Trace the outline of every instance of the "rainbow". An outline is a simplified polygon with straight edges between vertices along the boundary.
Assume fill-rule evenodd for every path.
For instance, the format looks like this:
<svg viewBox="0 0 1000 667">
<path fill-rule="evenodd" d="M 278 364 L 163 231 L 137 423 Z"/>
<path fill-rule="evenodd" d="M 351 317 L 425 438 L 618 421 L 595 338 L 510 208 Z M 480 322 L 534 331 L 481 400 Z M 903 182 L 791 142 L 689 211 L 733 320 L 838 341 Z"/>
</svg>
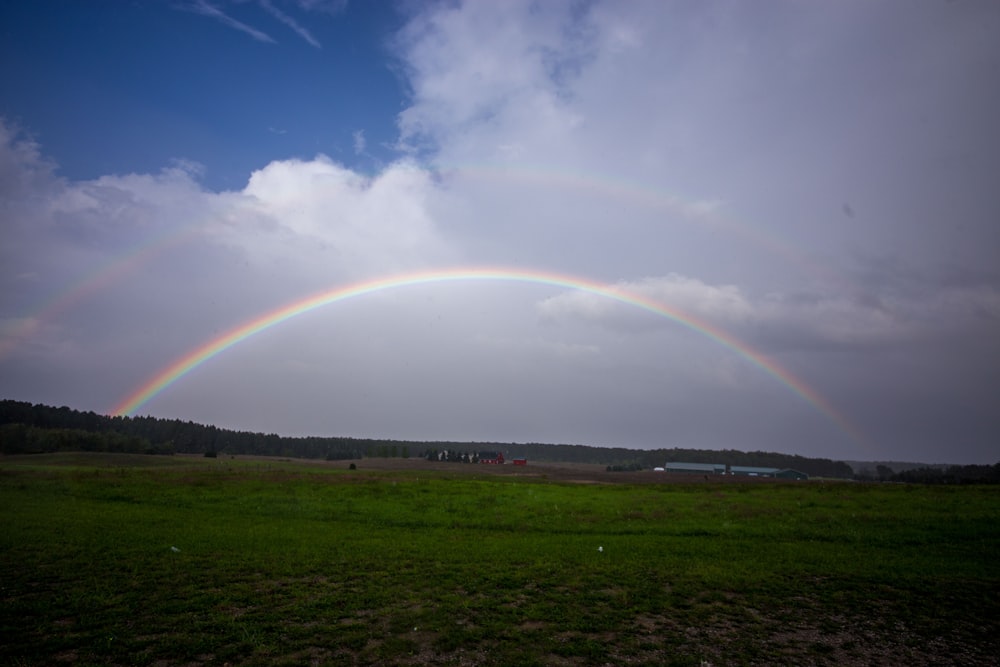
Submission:
<svg viewBox="0 0 1000 667">
<path fill-rule="evenodd" d="M 64 289 L 37 304 L 34 308 L 19 319 L 17 324 L 0 338 L 0 359 L 4 359 L 14 350 L 39 330 L 43 324 L 84 301 L 100 291 L 120 281 L 129 274 L 138 270 L 152 261 L 160 254 L 189 242 L 201 233 L 201 229 L 194 226 L 187 226 L 178 231 L 154 237 L 134 246 L 122 254 L 80 276 Z"/>
<path fill-rule="evenodd" d="M 386 290 L 426 284 L 465 281 L 499 281 L 538 284 L 586 292 L 608 298 L 665 317 L 701 334 L 732 350 L 780 382 L 821 412 L 858 443 L 864 442 L 858 429 L 825 398 L 772 360 L 731 335 L 696 317 L 643 296 L 612 286 L 577 277 L 533 270 L 501 268 L 455 268 L 416 272 L 360 282 L 327 290 L 293 302 L 259 316 L 205 343 L 180 357 L 157 373 L 121 400 L 110 412 L 116 416 L 131 415 L 168 387 L 210 359 L 256 334 L 300 315 L 324 306 Z"/>
<path fill-rule="evenodd" d="M 442 182 L 470 180 L 490 184 L 506 182 L 599 193 L 603 196 L 633 203 L 648 209 L 668 211 L 688 221 L 716 228 L 787 262 L 806 274 L 815 276 L 825 282 L 850 286 L 845 277 L 826 268 L 813 259 L 807 258 L 788 243 L 763 229 L 730 219 L 722 214 L 672 193 L 663 191 L 651 185 L 623 180 L 611 174 L 591 173 L 537 165 L 481 164 L 466 163 L 453 165 L 431 164 L 428 169 L 439 176 Z M 150 239 L 130 249 L 123 255 L 79 277 L 66 288 L 39 303 L 0 333 L 0 359 L 4 359 L 40 329 L 43 324 L 140 268 L 165 251 L 187 242 L 203 231 L 199 225 L 186 225 L 180 229 Z M 704 331 L 700 324 L 693 327 Z"/>
</svg>

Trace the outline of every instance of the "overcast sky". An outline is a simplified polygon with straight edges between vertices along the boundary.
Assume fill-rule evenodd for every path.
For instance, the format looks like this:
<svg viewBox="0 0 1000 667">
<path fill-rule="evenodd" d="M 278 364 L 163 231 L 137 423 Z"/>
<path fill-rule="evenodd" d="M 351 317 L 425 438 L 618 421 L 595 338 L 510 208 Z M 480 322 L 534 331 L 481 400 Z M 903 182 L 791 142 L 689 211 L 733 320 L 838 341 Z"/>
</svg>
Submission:
<svg viewBox="0 0 1000 667">
<path fill-rule="evenodd" d="M 216 354 L 150 397 L 136 413 L 281 434 L 761 450 L 843 459 L 992 463 L 1000 459 L 1000 4 L 991 0 L 787 2 L 377 2 L 309 0 L 176 0 L 99 3 L 35 0 L 0 7 L 0 397 L 109 413 L 176 361 L 242 325 L 311 295 L 384 279 L 391 285 L 291 317 Z M 415 283 L 407 278 L 425 271 L 471 271 L 496 267 L 498 279 Z M 553 278 L 516 282 L 506 270 Z"/>
</svg>

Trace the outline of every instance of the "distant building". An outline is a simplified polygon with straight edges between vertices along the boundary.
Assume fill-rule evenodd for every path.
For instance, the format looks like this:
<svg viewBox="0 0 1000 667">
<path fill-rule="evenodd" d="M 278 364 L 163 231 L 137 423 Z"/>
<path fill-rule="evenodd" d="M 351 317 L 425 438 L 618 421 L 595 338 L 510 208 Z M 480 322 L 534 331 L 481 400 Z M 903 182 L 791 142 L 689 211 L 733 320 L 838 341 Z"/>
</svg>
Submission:
<svg viewBox="0 0 1000 667">
<path fill-rule="evenodd" d="M 704 474 L 724 474 L 726 471 L 726 466 L 722 464 L 690 463 L 672 462 L 667 462 L 664 466 L 664 472 L 681 473 Z"/>
<path fill-rule="evenodd" d="M 797 470 L 766 467 L 738 466 L 730 466 L 723 464 L 697 463 L 667 462 L 662 471 L 674 473 L 686 473 L 708 475 L 728 475 L 775 478 L 781 479 L 808 480 L 808 475 Z"/>
<path fill-rule="evenodd" d="M 782 479 L 804 480 L 808 480 L 809 478 L 808 474 L 792 469 L 783 469 L 775 473 L 774 477 Z"/>
<path fill-rule="evenodd" d="M 479 463 L 484 464 L 504 464 L 504 457 L 502 452 L 488 451 L 479 453 Z"/>
<path fill-rule="evenodd" d="M 732 475 L 738 475 L 786 479 L 803 480 L 809 479 L 807 474 L 791 469 L 783 469 L 767 467 L 731 466 L 730 470 Z"/>
<path fill-rule="evenodd" d="M 513 465 L 526 466 L 527 464 L 527 459 L 525 458 L 516 458 L 512 460 Z"/>
<path fill-rule="evenodd" d="M 774 475 L 780 469 L 767 467 L 743 466 L 730 466 L 730 474 L 738 476 L 767 477 L 773 477 Z"/>
</svg>

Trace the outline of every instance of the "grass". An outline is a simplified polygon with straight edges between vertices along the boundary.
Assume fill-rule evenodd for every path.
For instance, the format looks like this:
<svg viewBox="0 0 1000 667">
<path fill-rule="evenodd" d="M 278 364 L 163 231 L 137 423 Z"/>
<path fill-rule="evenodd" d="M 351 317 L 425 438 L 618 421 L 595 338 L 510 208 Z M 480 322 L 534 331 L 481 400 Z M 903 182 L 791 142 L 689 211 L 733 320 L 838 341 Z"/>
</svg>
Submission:
<svg viewBox="0 0 1000 667">
<path fill-rule="evenodd" d="M 503 476 L 429 472 L 416 460 L 411 471 L 358 471 L 290 462 L 61 454 L 0 459 L 0 601 L 0 653 L 7 664 L 233 665 L 310 664 L 572 665 L 609 664 L 992 664 L 1000 651 L 1000 491 L 995 487 L 930 487 L 825 483 L 581 485 Z"/>
</svg>

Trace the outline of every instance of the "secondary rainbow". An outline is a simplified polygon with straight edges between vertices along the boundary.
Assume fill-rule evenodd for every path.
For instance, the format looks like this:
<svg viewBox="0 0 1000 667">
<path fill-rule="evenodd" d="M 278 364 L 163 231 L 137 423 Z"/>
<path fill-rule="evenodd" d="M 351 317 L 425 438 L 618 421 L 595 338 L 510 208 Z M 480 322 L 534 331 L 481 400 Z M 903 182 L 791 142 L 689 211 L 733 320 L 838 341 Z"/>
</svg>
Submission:
<svg viewBox="0 0 1000 667">
<path fill-rule="evenodd" d="M 720 202 L 698 201 L 664 189 L 656 184 L 623 178 L 618 174 L 585 171 L 545 164 L 464 162 L 451 164 L 434 164 L 430 167 L 446 188 L 451 181 L 478 181 L 489 185 L 509 183 L 520 186 L 536 186 L 548 191 L 566 191 L 588 195 L 596 194 L 617 201 L 630 203 L 648 210 L 667 212 L 675 219 L 699 226 L 709 227 L 731 236 L 732 240 L 779 259 L 806 275 L 827 284 L 839 285 L 849 290 L 856 287 L 846 274 L 835 270 L 815 256 L 809 256 L 800 248 L 761 224 L 754 224 L 725 212 L 729 207 Z"/>
<path fill-rule="evenodd" d="M 825 398 L 765 355 L 729 334 L 694 316 L 657 301 L 612 285 L 603 284 L 584 278 L 534 270 L 499 268 L 456 268 L 395 275 L 333 288 L 293 302 L 255 318 L 211 340 L 182 356 L 156 374 L 120 401 L 110 412 L 117 416 L 131 415 L 165 389 L 208 360 L 254 335 L 304 313 L 345 300 L 387 290 L 434 283 L 466 281 L 500 281 L 537 284 L 582 291 L 608 298 L 665 317 L 705 336 L 732 350 L 779 381 L 816 408 L 859 444 L 863 441 L 858 429 Z"/>
<path fill-rule="evenodd" d="M 139 270 L 160 255 L 176 247 L 189 242 L 202 231 L 199 227 L 189 225 L 179 230 L 147 239 L 121 254 L 81 275 L 67 287 L 37 304 L 34 308 L 19 319 L 18 324 L 0 339 L 0 359 L 4 358 L 38 331 L 42 326 L 62 312 L 82 303 L 90 296 L 119 282 L 130 273 Z"/>
</svg>

